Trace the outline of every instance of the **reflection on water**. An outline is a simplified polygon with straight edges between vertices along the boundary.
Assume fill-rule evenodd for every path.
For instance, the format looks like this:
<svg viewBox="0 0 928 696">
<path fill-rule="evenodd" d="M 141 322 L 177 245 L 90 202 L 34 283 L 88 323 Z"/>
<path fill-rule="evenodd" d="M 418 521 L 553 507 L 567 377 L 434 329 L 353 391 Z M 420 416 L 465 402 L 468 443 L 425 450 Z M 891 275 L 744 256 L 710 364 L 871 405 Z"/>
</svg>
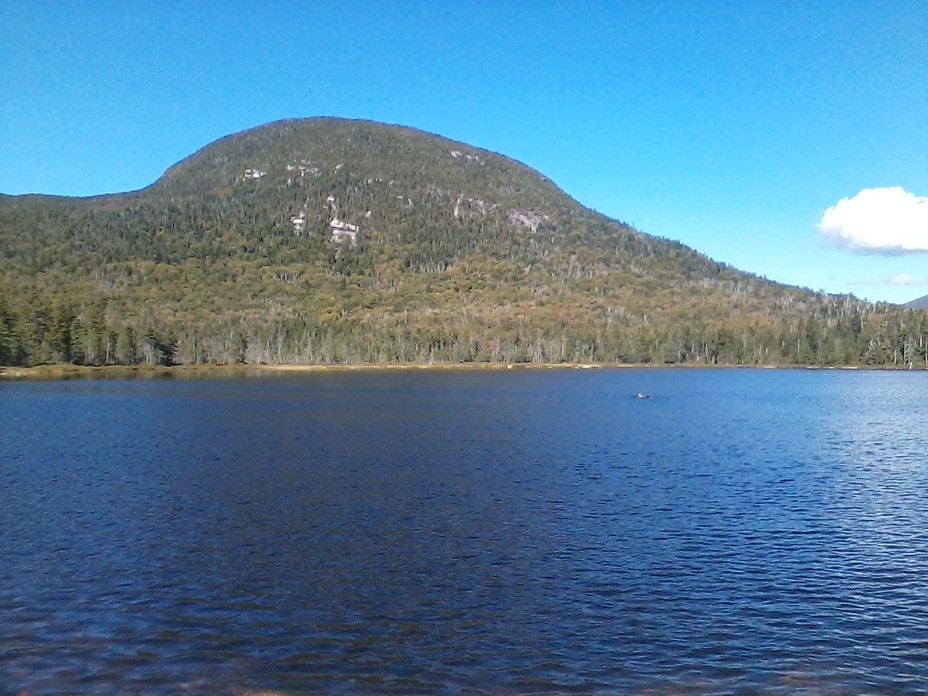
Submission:
<svg viewBox="0 0 928 696">
<path fill-rule="evenodd" d="M 928 692 L 928 466 L 924 456 L 927 375 L 907 373 L 675 370 L 513 371 L 501 372 L 330 373 L 242 380 L 0 384 L 0 680 L 6 693 L 449 693 L 712 693 L 912 694 Z"/>
</svg>

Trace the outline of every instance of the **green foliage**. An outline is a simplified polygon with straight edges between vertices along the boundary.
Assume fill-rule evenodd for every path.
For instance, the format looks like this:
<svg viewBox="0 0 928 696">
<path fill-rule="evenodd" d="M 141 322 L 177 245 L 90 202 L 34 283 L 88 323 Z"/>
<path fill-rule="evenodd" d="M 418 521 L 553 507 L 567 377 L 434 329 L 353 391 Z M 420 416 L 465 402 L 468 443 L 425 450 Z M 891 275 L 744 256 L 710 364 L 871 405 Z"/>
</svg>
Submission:
<svg viewBox="0 0 928 696">
<path fill-rule="evenodd" d="M 925 313 L 780 285 L 722 265 L 675 242 L 652 237 L 581 207 L 537 172 L 499 155 L 412 130 L 358 121 L 311 119 L 279 122 L 224 138 L 175 165 L 154 185 L 133 193 L 82 199 L 39 196 L 0 197 L 0 364 L 75 362 L 94 365 L 195 363 L 616 362 L 663 364 L 928 366 L 928 322 Z"/>
<path fill-rule="evenodd" d="M 138 346 L 136 341 L 135 332 L 131 326 L 124 326 L 116 333 L 115 360 L 116 364 L 129 365 L 135 365 L 138 361 Z"/>
</svg>

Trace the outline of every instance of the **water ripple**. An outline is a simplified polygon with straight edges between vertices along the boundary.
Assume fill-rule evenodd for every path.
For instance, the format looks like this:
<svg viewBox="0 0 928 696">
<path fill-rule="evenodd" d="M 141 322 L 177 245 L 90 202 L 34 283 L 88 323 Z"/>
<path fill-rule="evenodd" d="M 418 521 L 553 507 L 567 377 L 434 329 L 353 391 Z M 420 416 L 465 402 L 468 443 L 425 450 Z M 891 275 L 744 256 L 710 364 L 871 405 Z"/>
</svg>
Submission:
<svg viewBox="0 0 928 696">
<path fill-rule="evenodd" d="M 7 435 L 0 444 L 0 681 L 10 694 L 408 694 L 918 694 L 928 692 L 928 471 L 922 447 L 928 432 L 911 414 L 924 412 L 928 395 L 921 374 L 619 370 L 570 372 L 347 374 L 239 381 L 0 384 L 0 411 Z M 655 396 L 645 403 L 630 397 L 641 388 Z"/>
</svg>

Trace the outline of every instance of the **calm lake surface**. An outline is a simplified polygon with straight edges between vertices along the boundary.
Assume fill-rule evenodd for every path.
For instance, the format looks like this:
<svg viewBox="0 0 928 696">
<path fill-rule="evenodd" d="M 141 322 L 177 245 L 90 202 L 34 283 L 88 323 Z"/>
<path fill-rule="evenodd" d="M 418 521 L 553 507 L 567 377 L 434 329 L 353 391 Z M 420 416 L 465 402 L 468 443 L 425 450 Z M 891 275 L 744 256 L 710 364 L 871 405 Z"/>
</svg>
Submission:
<svg viewBox="0 0 928 696">
<path fill-rule="evenodd" d="M 731 370 L 514 370 L 502 371 L 334 372 L 237 379 L 0 383 L 0 694 L 381 694 L 925 694 L 928 684 L 928 373 Z"/>
</svg>

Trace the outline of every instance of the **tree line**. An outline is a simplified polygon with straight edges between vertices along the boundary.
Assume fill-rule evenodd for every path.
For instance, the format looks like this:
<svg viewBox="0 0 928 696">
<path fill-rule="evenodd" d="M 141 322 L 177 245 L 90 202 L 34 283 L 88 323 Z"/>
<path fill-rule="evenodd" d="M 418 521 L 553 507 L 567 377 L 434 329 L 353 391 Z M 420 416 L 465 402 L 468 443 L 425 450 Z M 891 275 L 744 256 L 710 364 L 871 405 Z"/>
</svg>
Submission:
<svg viewBox="0 0 928 696">
<path fill-rule="evenodd" d="M 684 323 L 603 320 L 594 325 L 546 321 L 542 315 L 533 319 L 502 315 L 498 317 L 439 314 L 410 322 L 408 313 L 382 314 L 379 318 L 346 316 L 269 318 L 257 316 L 190 323 L 182 320 L 162 325 L 119 323 L 108 312 L 106 298 L 80 305 L 59 299 L 49 302 L 36 297 L 15 305 L 0 296 L 0 365 L 23 366 L 56 363 L 87 365 L 262 364 L 310 364 L 503 363 L 590 364 L 846 366 L 928 368 L 928 313 L 903 309 L 873 313 L 852 312 L 828 316 L 770 317 L 728 322 L 694 320 Z"/>
</svg>

